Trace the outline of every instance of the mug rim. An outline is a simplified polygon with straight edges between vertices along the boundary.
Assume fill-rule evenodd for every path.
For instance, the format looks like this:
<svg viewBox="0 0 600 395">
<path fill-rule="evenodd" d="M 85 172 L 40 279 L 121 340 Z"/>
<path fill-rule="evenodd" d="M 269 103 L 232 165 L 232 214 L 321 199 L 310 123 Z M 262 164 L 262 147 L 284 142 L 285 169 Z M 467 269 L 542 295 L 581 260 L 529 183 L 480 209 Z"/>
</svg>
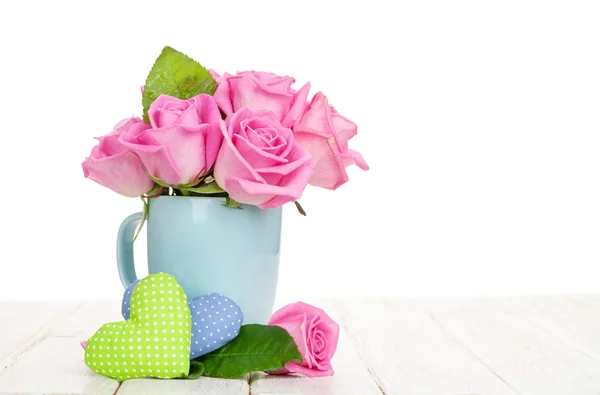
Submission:
<svg viewBox="0 0 600 395">
<path fill-rule="evenodd" d="M 147 199 L 152 200 L 162 198 L 190 198 L 209 199 L 225 199 L 225 197 L 219 196 L 181 196 L 175 195 L 171 196 L 167 195 L 160 195 L 155 197 L 149 198 Z"/>
</svg>

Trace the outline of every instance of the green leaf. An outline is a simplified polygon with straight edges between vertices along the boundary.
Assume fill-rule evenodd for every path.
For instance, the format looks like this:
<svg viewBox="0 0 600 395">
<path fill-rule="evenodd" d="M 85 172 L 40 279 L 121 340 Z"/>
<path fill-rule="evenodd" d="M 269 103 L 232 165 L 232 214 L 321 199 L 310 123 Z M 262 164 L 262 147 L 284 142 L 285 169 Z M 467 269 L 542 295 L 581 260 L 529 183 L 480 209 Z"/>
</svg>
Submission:
<svg viewBox="0 0 600 395">
<path fill-rule="evenodd" d="M 143 210 L 143 215 L 133 240 L 135 242 L 147 218 L 149 210 L 149 206 L 148 203 L 143 196 L 140 196 L 142 200 L 144 205 Z"/>
<path fill-rule="evenodd" d="M 226 197 L 226 201 L 222 205 L 226 207 L 230 207 L 239 209 L 243 209 L 242 208 L 240 203 L 234 200 L 229 197 Z"/>
<path fill-rule="evenodd" d="M 170 186 L 167 182 L 159 178 L 157 178 L 148 173 L 148 174 L 153 181 L 160 186 L 167 188 L 171 187 Z"/>
<path fill-rule="evenodd" d="M 281 368 L 287 363 L 293 361 L 302 362 L 301 356 L 293 339 L 286 330 L 280 327 L 255 324 L 241 325 L 239 333 L 233 340 L 224 346 L 197 359 L 204 364 L 203 376 L 226 378 L 236 378 L 251 372 L 275 370 Z"/>
<path fill-rule="evenodd" d="M 226 192 L 215 182 L 211 182 L 211 183 L 197 187 L 185 187 L 177 188 L 183 191 L 185 190 L 191 192 L 202 194 L 214 194 Z"/>
<path fill-rule="evenodd" d="M 190 363 L 190 367 L 189 374 L 186 376 L 182 378 L 184 379 L 188 379 L 193 380 L 197 379 L 203 375 L 204 371 L 204 364 L 201 362 L 197 360 L 191 360 Z"/>
<path fill-rule="evenodd" d="M 143 111 L 144 122 L 149 122 L 147 112 L 152 102 L 162 94 L 165 94 L 182 99 L 188 99 L 202 93 L 212 95 L 217 87 L 216 82 L 210 73 L 200 64 L 186 55 L 168 46 L 166 46 L 155 62 L 146 80 L 142 97 Z"/>
</svg>

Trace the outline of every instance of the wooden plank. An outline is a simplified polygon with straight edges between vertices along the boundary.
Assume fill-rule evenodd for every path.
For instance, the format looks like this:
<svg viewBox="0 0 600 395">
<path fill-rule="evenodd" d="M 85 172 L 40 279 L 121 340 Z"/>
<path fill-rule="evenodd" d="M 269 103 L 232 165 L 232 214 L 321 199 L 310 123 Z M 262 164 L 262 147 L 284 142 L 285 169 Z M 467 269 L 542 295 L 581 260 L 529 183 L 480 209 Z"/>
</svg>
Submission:
<svg viewBox="0 0 600 395">
<path fill-rule="evenodd" d="M 118 382 L 95 374 L 84 365 L 83 358 L 83 351 L 79 343 L 97 330 L 101 324 L 119 317 L 120 302 L 116 301 L 108 303 L 84 303 L 69 316 L 49 329 L 45 336 L 36 342 L 30 344 L 14 365 L 0 375 L 0 393 L 16 393 L 39 394 L 51 393 L 62 394 L 113 394 L 119 386 Z M 22 312 L 27 315 L 27 310 Z"/>
<path fill-rule="evenodd" d="M 571 296 L 571 298 L 576 299 L 596 308 L 600 308 L 600 294 L 590 294 L 586 295 L 577 295 Z"/>
<path fill-rule="evenodd" d="M 77 339 L 71 338 L 58 338 L 48 337 L 24 356 L 13 366 L 0 376 L 0 393 L 12 394 L 16 393 L 39 394 L 103 394 L 112 395 L 118 387 L 118 382 L 95 374 L 86 367 L 83 361 L 83 352 Z"/>
<path fill-rule="evenodd" d="M 0 306 L 0 374 L 14 363 L 34 345 L 49 335 L 52 325 L 74 311 L 78 304 L 74 302 L 61 303 L 57 302 L 13 301 L 1 301 Z"/>
<path fill-rule="evenodd" d="M 102 300 L 98 301 L 87 301 L 82 303 L 74 313 L 53 327 L 52 332 L 52 337 L 72 337 L 81 340 L 86 340 L 90 337 L 105 323 L 123 321 L 121 314 L 121 302 L 114 300 Z"/>
<path fill-rule="evenodd" d="M 171 380 L 165 381 L 149 379 L 128 380 L 123 382 L 118 392 L 120 394 L 161 394 L 165 393 L 182 394 L 197 394 L 201 393 L 214 394 L 232 394 L 230 395 L 242 394 L 247 395 L 249 392 L 249 386 L 247 380 L 227 380 L 208 378 L 202 378 L 197 380 Z M 87 305 L 97 314 L 86 314 L 82 317 L 78 317 L 67 322 L 63 326 L 59 328 L 60 335 L 65 336 L 72 336 L 76 334 L 82 336 L 87 333 L 88 338 L 103 324 L 112 321 L 123 321 L 120 312 L 120 303 L 116 305 L 109 302 L 94 302 Z M 87 328 L 96 328 L 91 331 L 86 331 Z"/>
<path fill-rule="evenodd" d="M 325 378 L 282 377 L 254 374 L 251 381 L 253 394 L 381 394 L 367 367 L 386 394 L 465 394 L 470 393 L 540 395 L 596 394 L 600 392 L 600 337 L 595 331 L 600 327 L 600 297 L 591 296 L 572 298 L 560 297 L 490 300 L 436 300 L 412 302 L 408 301 L 354 300 L 315 304 L 322 307 L 349 331 L 342 331 L 337 354 L 333 361 L 336 375 Z M 247 394 L 250 388 L 245 380 L 224 380 L 204 378 L 192 381 L 130 380 L 118 387 L 118 382 L 96 375 L 85 366 L 79 341 L 91 336 L 103 323 L 121 320 L 119 301 L 86 303 L 65 319 L 65 315 L 74 310 L 75 304 L 37 303 L 16 304 L 0 302 L 0 316 L 4 324 L 0 336 L 0 350 L 7 354 L 1 362 L 15 363 L 0 375 L 0 394 L 29 393 L 88 394 L 138 393 L 219 394 Z"/>
<path fill-rule="evenodd" d="M 500 301 L 523 319 L 534 324 L 567 345 L 583 353 L 596 361 L 600 363 L 600 309 L 596 308 L 582 300 L 565 296 L 547 296 L 543 297 L 509 298 Z"/>
<path fill-rule="evenodd" d="M 338 347 L 331 363 L 335 371 L 333 376 L 314 378 L 309 378 L 289 375 L 285 376 L 268 375 L 263 373 L 254 373 L 251 378 L 251 394 L 312 394 L 335 395 L 382 395 L 361 357 L 358 353 L 346 331 L 341 329 Z"/>
<path fill-rule="evenodd" d="M 121 387 L 118 392 L 119 395 L 137 394 L 154 395 L 170 394 L 185 395 L 199 394 L 224 395 L 249 395 L 249 386 L 247 380 L 219 379 L 202 377 L 196 380 L 154 380 L 144 379 L 128 380 L 122 383 Z"/>
<path fill-rule="evenodd" d="M 585 355 L 563 343 L 547 332 L 517 316 L 511 309 L 500 302 L 489 299 L 465 300 L 453 300 L 447 299 L 422 303 L 436 321 L 448 330 L 480 360 L 520 394 L 527 395 L 545 395 L 596 394 L 600 392 L 600 364 Z"/>
<path fill-rule="evenodd" d="M 33 301 L 0 301 L 0 360 L 4 359 L 26 343 L 31 338 L 39 332 L 48 329 L 48 325 L 57 317 L 71 311 L 78 305 L 74 303 L 43 302 Z"/>
<path fill-rule="evenodd" d="M 390 395 L 422 395 L 478 394 L 515 395 L 514 391 L 492 372 L 480 363 L 457 341 L 425 312 L 406 301 L 359 300 L 351 299 L 344 301 L 334 301 L 331 310 L 345 326 L 362 356 L 385 394 Z"/>
</svg>

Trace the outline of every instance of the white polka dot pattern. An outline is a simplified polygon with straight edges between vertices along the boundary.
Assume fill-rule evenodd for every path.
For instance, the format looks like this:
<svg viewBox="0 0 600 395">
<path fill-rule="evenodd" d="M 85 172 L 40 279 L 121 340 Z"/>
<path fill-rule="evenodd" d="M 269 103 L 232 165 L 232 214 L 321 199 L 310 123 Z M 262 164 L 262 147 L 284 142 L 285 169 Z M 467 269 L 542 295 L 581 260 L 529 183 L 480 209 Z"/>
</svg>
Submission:
<svg viewBox="0 0 600 395">
<path fill-rule="evenodd" d="M 172 378 L 186 376 L 189 372 L 189 363 L 191 328 L 191 316 L 184 291 L 173 276 L 163 273 L 149 275 L 133 288 L 130 300 L 130 318 L 124 322 L 104 324 L 87 342 L 85 353 L 85 364 L 98 374 L 120 380 L 145 377 Z"/>
<path fill-rule="evenodd" d="M 192 330 L 190 354 L 190 358 L 193 359 L 222 347 L 238 335 L 243 319 L 242 311 L 237 304 L 227 297 L 217 293 L 210 294 L 201 296 L 190 301 L 189 306 L 192 318 Z"/>
</svg>

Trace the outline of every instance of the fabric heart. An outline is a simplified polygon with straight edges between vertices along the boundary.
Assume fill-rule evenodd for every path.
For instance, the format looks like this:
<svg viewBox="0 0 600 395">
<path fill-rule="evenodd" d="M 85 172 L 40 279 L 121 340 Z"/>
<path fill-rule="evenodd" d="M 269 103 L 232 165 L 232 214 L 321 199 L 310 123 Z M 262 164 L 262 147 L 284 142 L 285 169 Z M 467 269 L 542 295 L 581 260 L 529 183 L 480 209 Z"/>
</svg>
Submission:
<svg viewBox="0 0 600 395">
<path fill-rule="evenodd" d="M 212 293 L 194 299 L 188 302 L 192 317 L 192 326 L 190 358 L 193 359 L 217 349 L 223 346 L 236 337 L 243 321 L 243 315 L 239 306 L 230 299 L 218 293 Z"/>
<path fill-rule="evenodd" d="M 190 359 L 194 359 L 209 352 L 216 350 L 235 338 L 239 332 L 240 327 L 243 322 L 243 314 L 240 308 L 235 302 L 223 295 L 218 293 L 213 293 L 200 296 L 188 302 L 192 318 L 192 332 L 190 352 Z M 130 300 L 134 287 L 140 282 L 137 280 L 124 291 L 122 306 L 122 314 L 125 320 L 129 319 L 130 313 Z"/>
<path fill-rule="evenodd" d="M 173 276 L 163 273 L 148 275 L 133 288 L 130 301 L 130 316 L 128 321 L 104 324 L 87 342 L 84 360 L 87 366 L 98 374 L 120 380 L 146 377 L 169 378 L 188 376 L 190 365 L 191 316 L 184 291 Z"/>
</svg>

